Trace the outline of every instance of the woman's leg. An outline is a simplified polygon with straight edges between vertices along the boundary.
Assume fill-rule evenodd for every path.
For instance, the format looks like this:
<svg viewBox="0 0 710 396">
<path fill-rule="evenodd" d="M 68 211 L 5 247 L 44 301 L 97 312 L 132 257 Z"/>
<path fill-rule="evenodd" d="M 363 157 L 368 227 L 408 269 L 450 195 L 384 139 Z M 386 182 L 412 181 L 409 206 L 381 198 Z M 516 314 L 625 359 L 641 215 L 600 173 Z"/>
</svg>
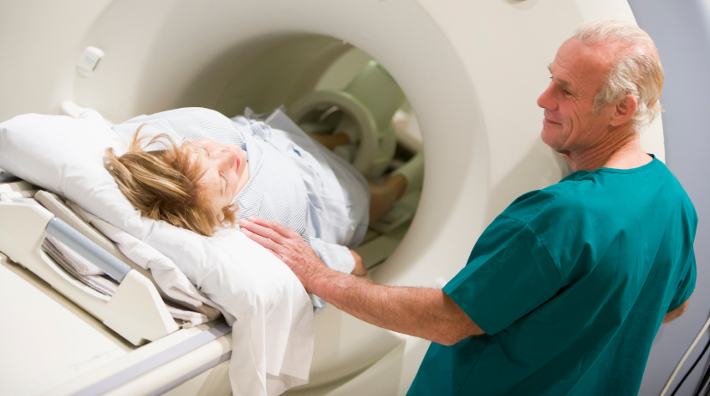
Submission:
<svg viewBox="0 0 710 396">
<path fill-rule="evenodd" d="M 395 203 L 405 192 L 407 185 L 407 180 L 402 174 L 393 174 L 387 178 L 384 182 L 376 185 L 369 185 L 371 198 L 369 212 L 369 220 L 371 224 L 390 210 L 391 210 Z"/>
<path fill-rule="evenodd" d="M 342 145 L 346 145 L 350 143 L 350 139 L 348 135 L 344 133 L 338 133 L 331 135 L 319 135 L 313 134 L 309 135 L 313 140 L 319 143 L 331 151 L 335 149 L 335 147 Z"/>
<path fill-rule="evenodd" d="M 371 197 L 370 210 L 370 223 L 375 221 L 390 210 L 398 199 L 410 192 L 421 190 L 423 181 L 424 163 L 424 154 L 419 152 L 405 164 L 397 169 L 381 184 L 370 186 Z"/>
<path fill-rule="evenodd" d="M 369 185 L 371 198 L 369 212 L 369 218 L 370 224 L 392 209 L 397 200 L 403 196 L 407 190 L 420 189 L 423 176 L 423 153 L 418 153 L 413 158 L 387 178 L 384 182 L 376 185 Z M 309 135 L 312 139 L 332 151 L 335 147 L 350 143 L 350 137 L 344 133 L 338 133 L 330 135 L 319 135 L 313 134 Z M 411 178 L 412 182 L 407 181 Z"/>
</svg>

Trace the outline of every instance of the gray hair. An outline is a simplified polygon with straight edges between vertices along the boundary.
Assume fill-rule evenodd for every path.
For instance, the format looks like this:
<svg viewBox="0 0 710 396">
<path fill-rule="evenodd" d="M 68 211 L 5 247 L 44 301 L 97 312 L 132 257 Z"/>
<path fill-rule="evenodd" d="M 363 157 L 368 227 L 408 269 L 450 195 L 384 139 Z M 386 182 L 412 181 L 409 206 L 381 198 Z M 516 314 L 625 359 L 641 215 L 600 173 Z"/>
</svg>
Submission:
<svg viewBox="0 0 710 396">
<path fill-rule="evenodd" d="M 647 33 L 633 24 L 616 20 L 598 19 L 585 22 L 577 26 L 574 35 L 582 44 L 589 45 L 611 43 L 619 45 L 616 55 L 615 63 L 603 84 L 601 89 L 594 98 L 595 110 L 600 111 L 605 106 L 620 100 L 625 96 L 630 94 L 637 98 L 638 104 L 636 111 L 631 120 L 631 125 L 637 132 L 648 126 L 662 111 L 659 101 L 663 86 L 664 78 L 664 72 L 655 45 Z"/>
</svg>

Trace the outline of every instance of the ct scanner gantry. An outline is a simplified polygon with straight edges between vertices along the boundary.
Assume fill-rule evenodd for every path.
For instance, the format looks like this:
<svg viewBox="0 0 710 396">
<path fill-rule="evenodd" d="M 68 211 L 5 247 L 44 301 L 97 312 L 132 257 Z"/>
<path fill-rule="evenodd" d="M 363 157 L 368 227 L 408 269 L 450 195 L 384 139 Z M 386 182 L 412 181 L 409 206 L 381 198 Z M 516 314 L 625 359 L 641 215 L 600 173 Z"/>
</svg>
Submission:
<svg viewBox="0 0 710 396">
<path fill-rule="evenodd" d="M 427 160 L 424 185 L 417 213 L 397 249 L 370 274 L 373 281 L 380 284 L 440 287 L 460 270 L 482 229 L 521 193 L 556 183 L 567 171 L 556 155 L 539 140 L 543 112 L 534 103 L 549 81 L 547 68 L 559 46 L 581 21 L 597 18 L 635 19 L 624 0 L 501 0 L 466 2 L 447 0 L 362 0 L 345 2 L 321 0 L 155 1 L 112 0 L 59 2 L 39 0 L 32 2 L 5 2 L 0 8 L 0 122 L 26 112 L 58 114 L 64 101 L 95 109 L 113 122 L 173 108 L 192 106 L 210 107 L 233 117 L 248 105 L 257 112 L 293 102 L 317 88 L 331 87 L 348 80 L 363 65 L 354 48 L 379 62 L 397 82 L 418 119 Z M 132 346 L 29 273 L 4 259 L 0 270 L 2 305 L 21 304 L 4 318 L 0 340 L 0 394 L 73 393 L 209 328 L 183 329 L 143 347 Z M 330 307 L 316 317 L 316 344 L 309 385 L 287 392 L 292 395 L 405 395 L 428 345 L 426 341 L 376 328 Z M 232 348 L 223 336 L 208 343 L 194 354 L 177 358 L 161 368 L 114 387 L 110 394 L 229 394 L 226 363 L 219 360 Z M 665 159 L 660 119 L 643 135 L 645 149 Z M 336 63 L 343 76 L 328 73 Z"/>
</svg>

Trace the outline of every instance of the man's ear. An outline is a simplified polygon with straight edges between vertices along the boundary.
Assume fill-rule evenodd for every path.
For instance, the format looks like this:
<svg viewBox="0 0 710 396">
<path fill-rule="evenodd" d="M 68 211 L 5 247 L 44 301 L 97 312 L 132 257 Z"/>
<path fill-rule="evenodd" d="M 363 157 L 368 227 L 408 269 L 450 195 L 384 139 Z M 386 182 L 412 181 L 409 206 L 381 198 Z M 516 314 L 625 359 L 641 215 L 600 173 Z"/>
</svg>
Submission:
<svg viewBox="0 0 710 396">
<path fill-rule="evenodd" d="M 636 111 L 638 104 L 637 98 L 632 95 L 628 94 L 616 104 L 610 121 L 610 125 L 615 126 L 620 126 L 630 121 Z"/>
</svg>

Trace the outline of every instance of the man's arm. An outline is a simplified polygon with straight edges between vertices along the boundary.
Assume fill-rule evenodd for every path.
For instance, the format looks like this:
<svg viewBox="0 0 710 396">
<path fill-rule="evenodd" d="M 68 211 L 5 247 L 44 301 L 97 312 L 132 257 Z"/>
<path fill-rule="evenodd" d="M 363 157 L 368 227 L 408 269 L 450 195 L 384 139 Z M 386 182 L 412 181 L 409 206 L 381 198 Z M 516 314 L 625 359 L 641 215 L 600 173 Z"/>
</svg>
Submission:
<svg viewBox="0 0 710 396">
<path fill-rule="evenodd" d="M 307 291 L 316 295 L 340 309 L 371 324 L 405 334 L 412 335 L 446 345 L 453 345 L 466 337 L 485 334 L 452 299 L 441 290 L 435 289 L 381 286 L 354 276 L 333 271 L 323 264 L 309 245 L 303 241 L 296 232 L 277 223 L 251 217 L 248 221 L 239 222 L 244 234 L 271 251 L 290 267 L 303 284 Z"/>
<path fill-rule="evenodd" d="M 663 323 L 668 323 L 676 319 L 682 315 L 686 310 L 688 306 L 689 302 L 689 299 L 684 302 L 684 303 L 674 310 L 670 312 L 669 312 L 664 316 Z"/>
<path fill-rule="evenodd" d="M 366 280 L 326 269 L 311 282 L 311 292 L 317 295 L 342 310 L 371 324 L 402 333 L 412 335 L 446 345 L 452 345 L 467 337 L 484 333 L 449 296 L 439 289 L 399 287 L 391 287 L 374 284 Z"/>
</svg>

